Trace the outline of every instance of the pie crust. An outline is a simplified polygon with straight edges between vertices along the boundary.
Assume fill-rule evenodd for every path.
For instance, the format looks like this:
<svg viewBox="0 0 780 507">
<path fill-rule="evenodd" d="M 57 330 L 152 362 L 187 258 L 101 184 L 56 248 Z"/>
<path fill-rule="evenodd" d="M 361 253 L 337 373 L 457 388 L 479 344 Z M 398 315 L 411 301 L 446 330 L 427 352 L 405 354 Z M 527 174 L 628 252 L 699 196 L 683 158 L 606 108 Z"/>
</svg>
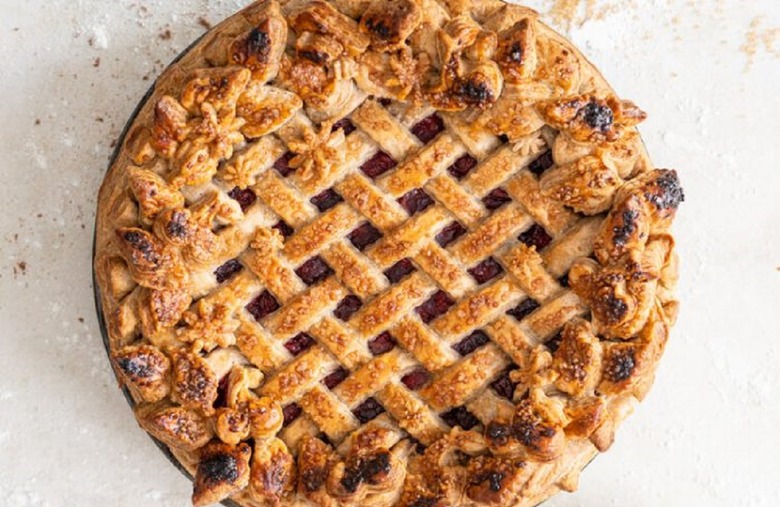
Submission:
<svg viewBox="0 0 780 507">
<path fill-rule="evenodd" d="M 100 191 L 96 231 L 95 269 L 114 371 L 131 396 L 139 424 L 168 448 L 194 479 L 193 504 L 205 505 L 230 499 L 240 505 L 407 506 L 535 505 L 561 490 L 574 491 L 582 467 L 612 444 L 617 427 L 650 387 L 678 306 L 673 294 L 678 268 L 670 226 L 683 194 L 675 171 L 653 167 L 635 127 L 646 115 L 633 103 L 619 99 L 590 62 L 526 8 L 493 0 L 294 0 L 256 2 L 211 30 L 160 77 L 132 123 Z"/>
</svg>

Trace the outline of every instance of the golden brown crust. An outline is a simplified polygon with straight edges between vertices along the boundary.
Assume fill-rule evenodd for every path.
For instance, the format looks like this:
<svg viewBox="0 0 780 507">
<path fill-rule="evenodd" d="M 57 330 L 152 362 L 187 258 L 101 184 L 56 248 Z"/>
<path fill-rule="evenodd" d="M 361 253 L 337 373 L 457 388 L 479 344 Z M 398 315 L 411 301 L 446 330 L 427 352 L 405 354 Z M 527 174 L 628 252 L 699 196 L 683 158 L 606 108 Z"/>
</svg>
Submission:
<svg viewBox="0 0 780 507">
<path fill-rule="evenodd" d="M 95 268 L 109 331 L 112 363 L 137 404 L 136 415 L 143 428 L 167 445 L 195 477 L 193 503 L 203 505 L 230 497 L 245 506 L 311 504 L 323 506 L 534 505 L 558 491 L 575 489 L 578 472 L 597 452 L 606 450 L 633 403 L 646 395 L 676 314 L 676 257 L 669 227 L 683 195 L 675 171 L 653 169 L 634 127 L 646 115 L 632 103 L 618 98 L 578 50 L 537 20 L 534 11 L 492 0 L 418 1 L 268 0 L 256 3 L 219 26 L 158 80 L 100 190 Z"/>
</svg>

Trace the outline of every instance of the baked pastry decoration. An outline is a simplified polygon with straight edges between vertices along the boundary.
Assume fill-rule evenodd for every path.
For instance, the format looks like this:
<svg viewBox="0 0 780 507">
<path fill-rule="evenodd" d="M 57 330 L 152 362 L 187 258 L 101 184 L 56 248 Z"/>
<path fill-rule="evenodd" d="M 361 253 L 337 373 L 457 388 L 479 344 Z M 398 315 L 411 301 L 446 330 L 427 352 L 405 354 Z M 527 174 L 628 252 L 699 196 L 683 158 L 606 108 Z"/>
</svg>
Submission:
<svg viewBox="0 0 780 507">
<path fill-rule="evenodd" d="M 162 75 L 134 121 L 100 192 L 95 267 L 115 371 L 133 398 L 139 425 L 167 446 L 194 478 L 193 504 L 204 505 L 230 498 L 239 505 L 402 506 L 536 505 L 560 490 L 573 491 L 582 467 L 612 443 L 616 428 L 648 390 L 675 316 L 676 256 L 670 226 L 683 195 L 675 170 L 654 169 L 635 129 L 646 114 L 631 102 L 619 99 L 587 60 L 528 9 L 492 0 L 288 0 L 254 3 L 213 30 Z"/>
</svg>

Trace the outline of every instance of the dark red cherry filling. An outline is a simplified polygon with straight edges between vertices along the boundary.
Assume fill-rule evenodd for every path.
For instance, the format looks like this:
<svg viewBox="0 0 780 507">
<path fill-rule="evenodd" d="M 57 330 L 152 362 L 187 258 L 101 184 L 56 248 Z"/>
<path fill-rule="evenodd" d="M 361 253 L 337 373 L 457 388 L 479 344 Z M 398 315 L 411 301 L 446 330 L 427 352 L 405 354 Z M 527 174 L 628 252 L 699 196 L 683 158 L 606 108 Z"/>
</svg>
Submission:
<svg viewBox="0 0 780 507">
<path fill-rule="evenodd" d="M 435 138 L 440 132 L 444 130 L 444 123 L 442 119 L 438 114 L 434 113 L 412 126 L 411 131 L 420 141 L 426 144 Z"/>
</svg>

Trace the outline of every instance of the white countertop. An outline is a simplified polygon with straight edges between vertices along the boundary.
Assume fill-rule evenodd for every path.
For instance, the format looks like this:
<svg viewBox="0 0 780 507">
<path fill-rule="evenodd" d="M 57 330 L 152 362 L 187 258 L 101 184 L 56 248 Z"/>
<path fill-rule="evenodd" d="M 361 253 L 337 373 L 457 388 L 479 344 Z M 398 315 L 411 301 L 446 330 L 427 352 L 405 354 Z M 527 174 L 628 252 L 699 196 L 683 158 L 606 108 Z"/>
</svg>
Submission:
<svg viewBox="0 0 780 507">
<path fill-rule="evenodd" d="M 555 4 L 559 13 L 579 5 L 579 15 L 557 17 L 557 23 L 600 68 L 622 96 L 634 100 L 651 115 L 641 129 L 656 165 L 678 167 L 687 195 L 675 222 L 682 268 L 679 294 L 682 308 L 651 394 L 619 432 L 616 444 L 583 473 L 578 493 L 556 497 L 550 506 L 780 506 L 780 271 L 780 39 L 780 3 L 776 0 L 536 0 L 530 4 L 545 13 Z M 187 506 L 190 486 L 137 426 L 113 378 L 103 348 L 93 306 L 90 265 L 95 198 L 115 138 L 154 77 L 181 50 L 205 30 L 200 20 L 218 21 L 247 2 L 206 0 L 25 0 L 0 0 L 0 165 L 0 437 L 0 506 Z"/>
</svg>

